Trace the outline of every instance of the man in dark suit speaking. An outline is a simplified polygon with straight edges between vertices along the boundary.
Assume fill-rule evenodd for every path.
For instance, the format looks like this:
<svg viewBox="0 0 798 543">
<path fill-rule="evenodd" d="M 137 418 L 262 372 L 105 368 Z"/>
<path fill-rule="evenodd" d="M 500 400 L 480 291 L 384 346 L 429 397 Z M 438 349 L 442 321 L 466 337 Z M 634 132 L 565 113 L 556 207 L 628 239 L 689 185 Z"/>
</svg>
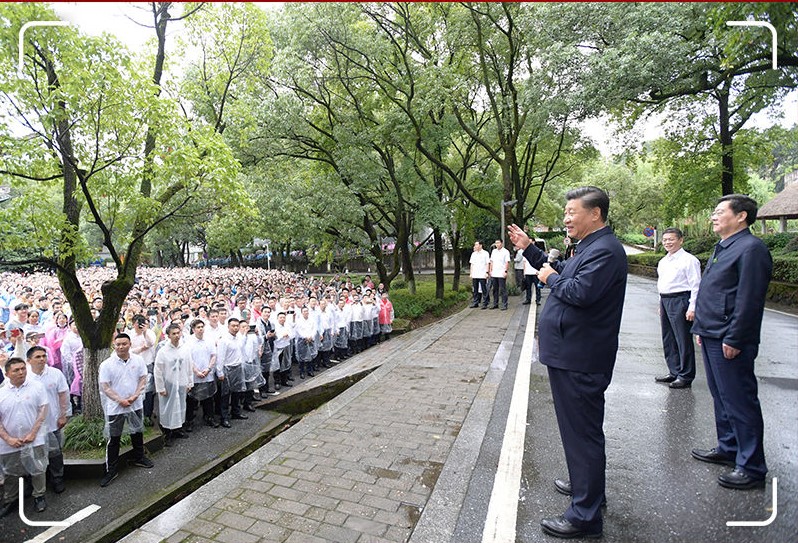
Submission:
<svg viewBox="0 0 798 543">
<path fill-rule="evenodd" d="M 627 276 L 627 262 L 623 247 L 606 224 L 610 197 L 597 187 L 582 187 L 567 192 L 564 221 L 569 237 L 579 240 L 574 256 L 563 263 L 547 263 L 548 258 L 516 224 L 507 228 L 512 244 L 524 250 L 524 256 L 533 267 L 540 270 L 538 277 L 551 291 L 540 316 L 539 327 L 540 361 L 547 366 L 555 409 L 569 474 L 570 481 L 556 480 L 555 487 L 559 492 L 572 495 L 571 504 L 562 516 L 542 519 L 541 526 L 545 533 L 562 538 L 601 538 L 603 527 L 601 507 L 605 499 L 605 480 L 604 393 L 610 383 L 616 358 Z"/>
<path fill-rule="evenodd" d="M 758 395 L 754 364 L 757 355 L 766 294 L 772 271 L 772 259 L 767 248 L 761 240 L 752 235 L 748 227 L 756 221 L 757 203 L 748 196 L 734 194 L 721 197 L 712 215 L 713 230 L 721 239 L 707 264 L 700 284 L 692 333 L 697 335 L 704 359 L 708 386 L 713 397 L 718 445 L 711 449 L 693 449 L 692 456 L 702 461 L 733 466 L 733 470 L 718 476 L 720 486 L 741 490 L 764 487 L 767 470 L 763 444 L 763 420 Z"/>
</svg>

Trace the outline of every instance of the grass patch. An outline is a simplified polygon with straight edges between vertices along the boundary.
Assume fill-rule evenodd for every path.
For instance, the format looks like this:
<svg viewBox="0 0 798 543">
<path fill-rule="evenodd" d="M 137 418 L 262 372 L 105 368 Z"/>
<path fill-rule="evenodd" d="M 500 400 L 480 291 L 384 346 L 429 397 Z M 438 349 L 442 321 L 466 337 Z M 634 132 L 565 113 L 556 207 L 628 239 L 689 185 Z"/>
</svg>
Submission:
<svg viewBox="0 0 798 543">
<path fill-rule="evenodd" d="M 471 298 L 471 290 L 463 287 L 458 291 L 451 291 L 451 276 L 446 277 L 444 296 L 442 300 L 435 297 L 436 284 L 434 275 L 416 275 L 416 295 L 411 294 L 403 283 L 395 281 L 390 292 L 390 297 L 393 304 L 396 321 L 408 321 L 408 329 L 413 328 L 416 321 L 422 320 L 427 321 L 429 317 L 440 318 L 464 307 Z"/>
<path fill-rule="evenodd" d="M 70 458 L 87 459 L 103 458 L 105 454 L 106 439 L 103 433 L 105 423 L 104 419 L 86 419 L 80 414 L 71 418 L 63 429 L 64 443 L 63 450 L 65 455 Z M 152 427 L 144 427 L 144 437 L 145 441 L 158 432 Z M 121 441 L 121 448 L 131 446 L 130 434 L 123 434 Z"/>
</svg>

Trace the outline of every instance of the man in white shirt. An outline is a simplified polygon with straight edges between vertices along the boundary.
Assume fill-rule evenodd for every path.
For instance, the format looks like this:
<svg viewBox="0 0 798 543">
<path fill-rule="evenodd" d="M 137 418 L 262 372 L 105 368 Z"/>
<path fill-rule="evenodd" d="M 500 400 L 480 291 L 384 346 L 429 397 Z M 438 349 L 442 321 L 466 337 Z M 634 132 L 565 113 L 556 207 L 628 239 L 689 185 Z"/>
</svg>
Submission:
<svg viewBox="0 0 798 543">
<path fill-rule="evenodd" d="M 192 368 L 194 385 L 187 397 L 187 406 L 186 425 L 192 425 L 195 411 L 198 404 L 202 405 L 204 422 L 209 426 L 216 428 L 220 425 L 214 418 L 214 409 L 213 400 L 217 389 L 215 368 L 216 364 L 216 346 L 205 339 L 205 323 L 200 319 L 195 319 L 191 324 L 193 334 L 187 345 Z"/>
<path fill-rule="evenodd" d="M 45 494 L 47 458 L 45 447 L 48 405 L 47 395 L 43 386 L 36 380 L 29 378 L 25 361 L 19 358 L 9 358 L 5 364 L 6 381 L 0 389 L 0 469 L 5 475 L 3 505 L 0 509 L 0 518 L 16 510 L 18 495 L 18 477 L 30 475 L 33 488 L 34 507 L 37 512 L 43 512 L 46 508 Z M 21 461 L 24 454 L 27 458 L 25 462 Z"/>
<path fill-rule="evenodd" d="M 490 256 L 489 271 L 490 276 L 492 279 L 494 304 L 489 308 L 496 309 L 499 305 L 499 296 L 501 296 L 501 310 L 507 310 L 508 304 L 508 297 L 506 285 L 506 280 L 511 260 L 510 252 L 504 247 L 502 240 L 496 240 L 495 245 L 496 248 L 492 251 Z"/>
<path fill-rule="evenodd" d="M 115 353 L 99 365 L 99 385 L 109 438 L 106 450 L 106 472 L 99 486 L 106 487 L 118 476 L 118 458 L 122 433 L 126 422 L 131 437 L 134 459 L 131 464 L 138 467 L 151 468 L 155 465 L 145 456 L 143 438 L 143 394 L 147 381 L 147 370 L 145 362 L 141 357 L 130 352 L 131 346 L 130 337 L 125 333 L 120 333 L 114 340 Z"/>
<path fill-rule="evenodd" d="M 695 305 L 701 278 L 701 269 L 698 259 L 683 249 L 683 233 L 677 228 L 667 228 L 663 234 L 662 243 L 668 254 L 658 262 L 658 279 L 657 286 L 660 297 L 659 311 L 660 317 L 664 352 L 669 374 L 654 378 L 657 382 L 668 383 L 670 388 L 675 389 L 689 388 L 695 376 L 695 352 L 691 330 L 692 323 L 695 313 Z"/>
<path fill-rule="evenodd" d="M 64 461 L 61 449 L 62 441 L 61 430 L 66 424 L 70 409 L 69 388 L 63 373 L 59 370 L 48 365 L 48 356 L 44 348 L 39 346 L 34 346 L 27 351 L 27 360 L 31 370 L 28 378 L 36 380 L 45 388 L 48 400 L 48 414 L 45 424 L 48 432 L 52 434 L 52 438 L 48 438 L 48 455 L 49 459 L 47 471 L 55 493 L 60 494 L 65 490 L 64 478 Z"/>
<path fill-rule="evenodd" d="M 217 344 L 217 374 L 222 381 L 221 406 L 221 427 L 230 428 L 230 419 L 245 420 L 249 417 L 241 413 L 241 403 L 246 387 L 243 370 L 244 356 L 244 339 L 239 335 L 240 321 L 234 317 L 229 317 L 227 321 L 228 331 L 219 340 Z"/>
<path fill-rule="evenodd" d="M 148 382 L 144 393 L 143 414 L 146 419 L 151 419 L 154 409 L 154 405 L 155 391 L 154 382 L 152 377 L 157 343 L 156 335 L 149 327 L 149 321 L 143 314 L 138 314 L 133 317 L 133 329 L 130 335 L 131 339 L 131 353 L 142 357 L 146 365 L 148 373 Z"/>
<path fill-rule="evenodd" d="M 472 280 L 473 298 L 470 307 L 477 308 L 482 300 L 482 308 L 486 309 L 488 304 L 487 279 L 489 267 L 489 256 L 487 252 L 483 250 L 481 241 L 477 240 L 474 244 L 473 251 L 469 260 L 470 266 L 470 276 Z"/>
</svg>

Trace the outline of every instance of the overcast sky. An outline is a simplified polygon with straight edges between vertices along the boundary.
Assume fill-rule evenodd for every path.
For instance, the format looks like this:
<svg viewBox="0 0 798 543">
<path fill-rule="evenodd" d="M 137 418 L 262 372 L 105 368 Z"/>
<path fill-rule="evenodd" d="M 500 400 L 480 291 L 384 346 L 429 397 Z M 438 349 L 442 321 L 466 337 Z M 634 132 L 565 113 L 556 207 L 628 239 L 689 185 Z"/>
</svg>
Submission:
<svg viewBox="0 0 798 543">
<path fill-rule="evenodd" d="M 154 36 L 154 30 L 140 25 L 145 24 L 152 25 L 152 15 L 148 3 L 99 2 L 93 3 L 68 2 L 51 4 L 59 17 L 79 27 L 84 33 L 98 36 L 104 32 L 112 33 L 134 51 L 143 48 L 147 40 Z M 746 126 L 764 128 L 779 123 L 786 127 L 794 126 L 798 121 L 798 91 L 793 91 L 785 102 L 784 107 L 777 110 L 769 110 L 761 112 L 750 120 Z M 619 140 L 607 127 L 607 123 L 602 120 L 593 120 L 584 123 L 584 130 L 595 142 L 603 154 L 607 155 L 620 152 L 628 146 L 628 142 Z M 655 139 L 663 134 L 658 119 L 651 119 L 638 127 L 635 134 L 644 141 Z M 174 37 L 184 29 L 181 21 L 170 23 L 168 30 L 167 47 L 175 43 Z M 258 2 L 259 6 L 266 10 L 279 9 L 284 2 Z"/>
</svg>

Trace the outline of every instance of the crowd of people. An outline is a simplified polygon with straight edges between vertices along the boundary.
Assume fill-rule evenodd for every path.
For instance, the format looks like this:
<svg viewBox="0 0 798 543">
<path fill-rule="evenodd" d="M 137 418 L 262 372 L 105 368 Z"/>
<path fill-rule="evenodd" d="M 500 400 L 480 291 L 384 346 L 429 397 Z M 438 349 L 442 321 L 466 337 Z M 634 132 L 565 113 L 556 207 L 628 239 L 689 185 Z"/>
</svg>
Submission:
<svg viewBox="0 0 798 543">
<path fill-rule="evenodd" d="M 189 436 L 200 408 L 203 423 L 214 428 L 231 428 L 231 420 L 246 420 L 256 401 L 272 395 L 390 337 L 394 315 L 392 303 L 382 283 L 375 286 L 368 275 L 355 285 L 348 276 L 335 276 L 328 280 L 275 270 L 249 269 L 169 269 L 141 268 L 135 285 L 125 300 L 113 339 L 113 354 L 99 366 L 99 384 L 107 430 L 106 470 L 100 486 L 106 487 L 117 477 L 119 448 L 123 432 L 131 433 L 134 466 L 153 467 L 143 448 L 143 426 L 159 424 L 167 446 Z M 45 479 L 57 494 L 64 491 L 61 431 L 70 416 L 82 412 L 83 343 L 54 275 L 4 273 L 0 275 L 0 439 L 0 474 L 8 477 L 31 476 L 35 511 L 45 510 Z M 90 268 L 77 272 L 96 318 L 103 307 L 102 284 L 115 276 L 114 269 Z M 17 498 L 15 484 L 5 481 L 2 515 L 14 509 Z"/>
</svg>

